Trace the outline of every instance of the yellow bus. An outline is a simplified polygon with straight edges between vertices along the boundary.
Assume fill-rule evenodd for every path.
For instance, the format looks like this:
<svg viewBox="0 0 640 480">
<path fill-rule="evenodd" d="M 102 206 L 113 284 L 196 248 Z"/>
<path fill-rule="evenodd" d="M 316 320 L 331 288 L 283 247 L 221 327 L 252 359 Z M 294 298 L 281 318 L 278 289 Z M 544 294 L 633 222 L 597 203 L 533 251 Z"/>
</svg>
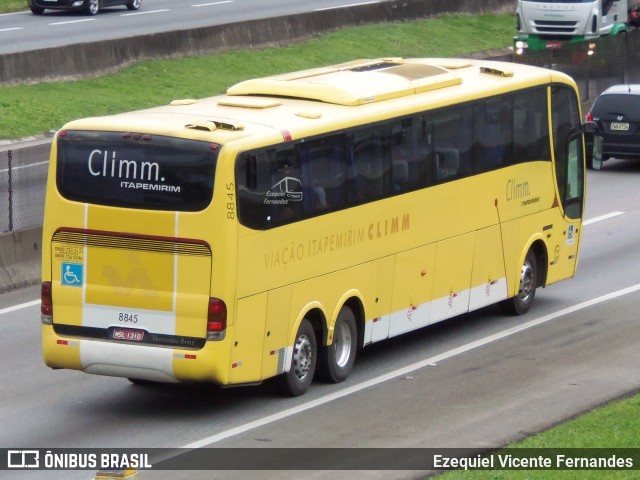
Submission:
<svg viewBox="0 0 640 480">
<path fill-rule="evenodd" d="M 575 275 L 584 199 L 584 147 L 579 98 L 575 83 L 565 74 L 523 65 L 462 59 L 382 59 L 365 60 L 241 82 L 229 88 L 226 94 L 199 100 L 177 100 L 159 108 L 70 122 L 57 133 L 51 151 L 43 231 L 42 334 L 44 360 L 47 366 L 127 378 L 134 382 L 208 382 L 224 386 L 258 383 L 273 377 L 287 395 L 301 395 L 315 378 L 330 382 L 343 381 L 351 371 L 359 348 L 498 302 L 509 312 L 523 315 L 532 305 L 536 289 Z"/>
</svg>

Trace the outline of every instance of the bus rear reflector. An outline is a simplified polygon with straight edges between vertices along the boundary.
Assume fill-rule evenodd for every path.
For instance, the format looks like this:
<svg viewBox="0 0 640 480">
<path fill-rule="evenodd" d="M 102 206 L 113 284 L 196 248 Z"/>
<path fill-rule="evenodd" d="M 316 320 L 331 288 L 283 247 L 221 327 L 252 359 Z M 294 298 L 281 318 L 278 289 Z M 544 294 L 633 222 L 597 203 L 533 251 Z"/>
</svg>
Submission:
<svg viewBox="0 0 640 480">
<path fill-rule="evenodd" d="M 42 282 L 41 287 L 41 323 L 44 324 L 51 325 L 52 323 L 53 308 L 52 303 L 52 295 L 51 282 Z"/>
<path fill-rule="evenodd" d="M 207 325 L 207 340 L 219 341 L 225 338 L 227 319 L 227 313 L 226 304 L 220 299 L 213 297 L 209 299 Z"/>
</svg>

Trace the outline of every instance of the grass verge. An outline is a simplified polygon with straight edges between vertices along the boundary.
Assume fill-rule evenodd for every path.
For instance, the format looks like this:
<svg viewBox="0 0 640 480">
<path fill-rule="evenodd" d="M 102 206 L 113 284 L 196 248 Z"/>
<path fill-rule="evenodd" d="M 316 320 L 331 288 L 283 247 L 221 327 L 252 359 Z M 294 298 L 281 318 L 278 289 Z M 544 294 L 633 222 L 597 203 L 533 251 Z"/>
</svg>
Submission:
<svg viewBox="0 0 640 480">
<path fill-rule="evenodd" d="M 640 394 L 635 396 L 615 401 L 569 421 L 510 446 L 509 448 L 537 449 L 566 448 L 588 449 L 595 448 L 640 448 Z M 635 465 L 636 470 L 485 470 L 448 472 L 437 477 L 440 480 L 557 480 L 589 480 L 634 479 L 640 478 L 639 465 Z"/>
<path fill-rule="evenodd" d="M 27 11 L 27 5 L 26 0 L 0 0 L 0 13 L 7 13 L 21 11 Z"/>
</svg>

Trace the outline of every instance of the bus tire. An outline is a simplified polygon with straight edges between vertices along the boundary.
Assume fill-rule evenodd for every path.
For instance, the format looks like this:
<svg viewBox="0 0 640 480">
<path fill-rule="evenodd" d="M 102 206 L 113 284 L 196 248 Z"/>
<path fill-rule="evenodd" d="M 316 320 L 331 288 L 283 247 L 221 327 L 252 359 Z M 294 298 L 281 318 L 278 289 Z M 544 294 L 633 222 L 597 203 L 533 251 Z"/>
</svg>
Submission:
<svg viewBox="0 0 640 480">
<path fill-rule="evenodd" d="M 538 265 L 536 255 L 532 248 L 530 248 L 521 267 L 518 290 L 515 296 L 504 301 L 500 304 L 504 312 L 511 315 L 523 315 L 528 311 L 533 303 L 538 283 Z"/>
<path fill-rule="evenodd" d="M 315 372 L 317 361 L 317 345 L 315 332 L 309 320 L 303 319 L 297 332 L 293 347 L 292 357 L 290 370 L 281 375 L 280 380 L 280 389 L 282 394 L 293 397 L 302 395 L 307 391 L 311 384 Z"/>
<path fill-rule="evenodd" d="M 99 0 L 88 0 L 87 4 L 86 5 L 85 10 L 88 15 L 95 15 L 99 12 L 100 8 L 100 5 Z"/>
<path fill-rule="evenodd" d="M 334 383 L 339 383 L 346 379 L 352 371 L 355 360 L 357 348 L 357 331 L 355 317 L 352 310 L 348 306 L 344 306 L 338 315 L 334 329 L 333 342 L 329 345 L 320 349 L 319 355 L 318 374 L 323 381 Z"/>
</svg>

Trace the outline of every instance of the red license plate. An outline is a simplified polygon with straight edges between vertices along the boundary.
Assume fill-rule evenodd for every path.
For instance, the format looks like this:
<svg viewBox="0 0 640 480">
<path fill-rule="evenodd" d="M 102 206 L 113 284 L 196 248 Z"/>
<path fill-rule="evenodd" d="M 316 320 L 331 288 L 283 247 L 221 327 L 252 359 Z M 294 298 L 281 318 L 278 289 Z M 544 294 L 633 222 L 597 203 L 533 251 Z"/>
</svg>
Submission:
<svg viewBox="0 0 640 480">
<path fill-rule="evenodd" d="M 140 341 L 143 341 L 145 332 L 143 330 L 129 329 L 119 328 L 115 328 L 112 333 L 112 338 L 115 340 Z"/>
</svg>

